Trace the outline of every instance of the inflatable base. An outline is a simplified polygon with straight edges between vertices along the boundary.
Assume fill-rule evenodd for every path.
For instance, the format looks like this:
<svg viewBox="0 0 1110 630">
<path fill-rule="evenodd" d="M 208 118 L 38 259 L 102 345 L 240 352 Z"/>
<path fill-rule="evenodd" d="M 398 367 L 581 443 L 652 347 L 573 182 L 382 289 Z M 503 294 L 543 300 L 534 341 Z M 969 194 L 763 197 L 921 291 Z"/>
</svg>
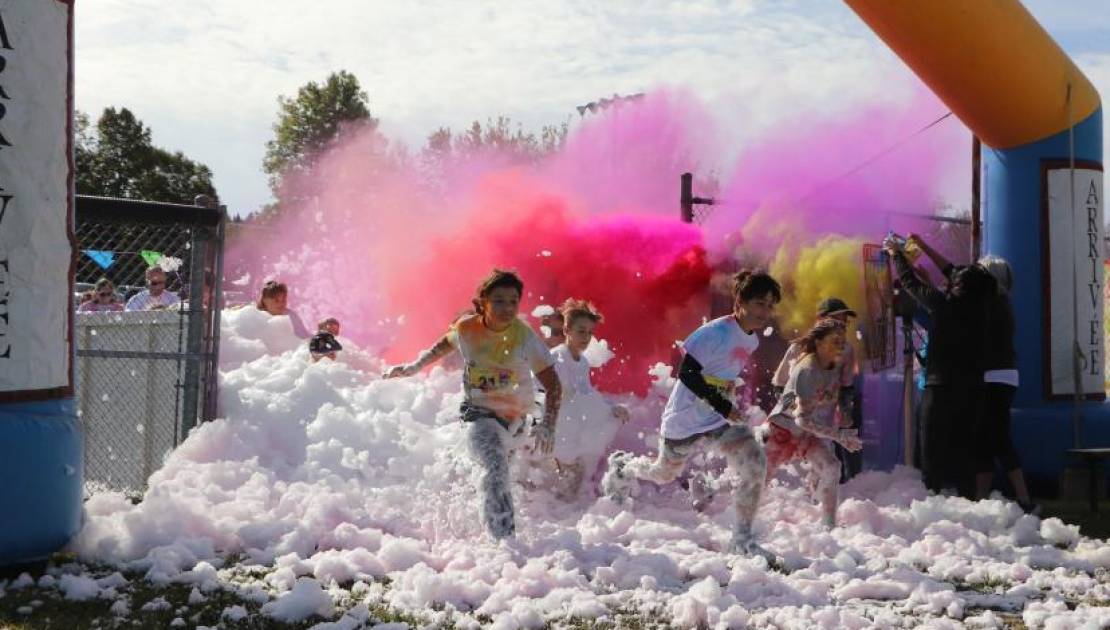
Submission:
<svg viewBox="0 0 1110 630">
<path fill-rule="evenodd" d="M 84 475 L 84 436 L 72 400 L 11 404 L 0 407 L 0 499 L 4 514 L 0 528 L 0 567 L 35 562 L 62 548 L 78 531 L 82 522 L 83 483 Z"/>
<path fill-rule="evenodd" d="M 1021 458 L 1025 473 L 1029 477 L 1055 483 L 1066 466 L 1078 465 L 1079 461 L 1067 457 L 1066 451 L 1073 447 L 1073 405 L 1061 402 L 1043 406 L 1014 408 L 1012 412 L 1011 434 L 1016 448 Z M 1079 445 L 1084 448 L 1110 447 L 1110 403 L 1097 404 L 1088 402 L 1082 405 L 1082 419 Z"/>
</svg>

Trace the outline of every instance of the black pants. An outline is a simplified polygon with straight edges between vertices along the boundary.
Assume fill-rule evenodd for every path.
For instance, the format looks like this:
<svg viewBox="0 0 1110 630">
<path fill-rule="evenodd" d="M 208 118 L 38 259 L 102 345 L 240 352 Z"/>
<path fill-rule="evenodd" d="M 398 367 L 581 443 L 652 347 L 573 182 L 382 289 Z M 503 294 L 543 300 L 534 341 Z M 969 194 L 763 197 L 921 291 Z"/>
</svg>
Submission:
<svg viewBox="0 0 1110 630">
<path fill-rule="evenodd" d="M 835 448 L 836 455 L 841 463 L 841 483 L 845 482 L 861 472 L 863 467 L 863 450 L 851 452 L 836 443 Z M 862 424 L 862 412 L 861 387 L 855 387 L 852 392 L 853 400 L 851 424 L 851 428 L 855 429 L 860 438 L 863 439 Z"/>
<path fill-rule="evenodd" d="M 964 496 L 971 497 L 974 493 L 972 466 L 969 460 L 974 432 L 979 422 L 980 401 L 982 386 L 975 377 L 955 378 L 949 383 L 927 385 L 922 399 L 921 458 L 924 483 L 930 489 L 936 491 L 948 488 L 955 488 Z"/>
<path fill-rule="evenodd" d="M 994 473 L 996 460 L 1005 472 L 1020 469 L 1021 463 L 1012 441 L 1010 431 L 1010 410 L 1017 388 L 999 383 L 986 383 L 983 388 L 982 401 L 979 420 L 974 436 L 974 451 L 975 473 Z"/>
</svg>

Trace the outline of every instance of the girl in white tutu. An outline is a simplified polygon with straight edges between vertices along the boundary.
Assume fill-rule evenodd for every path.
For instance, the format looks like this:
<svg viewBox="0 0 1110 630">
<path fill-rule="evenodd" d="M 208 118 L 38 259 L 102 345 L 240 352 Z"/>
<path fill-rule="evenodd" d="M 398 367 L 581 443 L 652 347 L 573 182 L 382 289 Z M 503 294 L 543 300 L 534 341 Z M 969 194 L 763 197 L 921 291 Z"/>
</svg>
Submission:
<svg viewBox="0 0 1110 630">
<path fill-rule="evenodd" d="M 590 377 L 590 362 L 584 354 L 592 341 L 595 327 L 604 319 L 591 302 L 570 298 L 561 307 L 566 341 L 552 349 L 557 374 L 562 385 L 562 401 L 559 420 L 556 424 L 555 445 L 551 463 L 556 474 L 555 494 L 569 502 L 578 496 L 584 479 L 594 473 L 601 458 L 616 434 L 619 424 L 629 420 L 629 411 L 621 405 L 610 405 L 593 386 Z"/>
</svg>

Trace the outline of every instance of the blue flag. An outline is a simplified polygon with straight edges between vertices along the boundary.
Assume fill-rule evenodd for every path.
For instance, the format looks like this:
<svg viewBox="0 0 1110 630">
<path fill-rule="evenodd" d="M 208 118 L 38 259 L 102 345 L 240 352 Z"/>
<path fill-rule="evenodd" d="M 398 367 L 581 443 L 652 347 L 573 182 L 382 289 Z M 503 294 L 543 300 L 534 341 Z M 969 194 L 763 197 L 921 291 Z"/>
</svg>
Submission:
<svg viewBox="0 0 1110 630">
<path fill-rule="evenodd" d="M 85 250 L 85 254 L 103 269 L 107 269 L 111 267 L 114 261 L 114 252 L 99 250 Z"/>
</svg>

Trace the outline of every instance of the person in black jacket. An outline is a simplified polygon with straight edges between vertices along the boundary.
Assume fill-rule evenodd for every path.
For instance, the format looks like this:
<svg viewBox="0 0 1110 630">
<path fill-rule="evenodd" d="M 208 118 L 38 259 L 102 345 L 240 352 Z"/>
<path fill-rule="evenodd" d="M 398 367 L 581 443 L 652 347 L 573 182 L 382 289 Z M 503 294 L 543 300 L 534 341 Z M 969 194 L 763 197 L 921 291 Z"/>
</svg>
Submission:
<svg viewBox="0 0 1110 630">
<path fill-rule="evenodd" d="M 1040 509 L 1032 500 L 1025 482 L 1020 460 L 1010 435 L 1011 407 L 1019 382 L 1014 341 L 1014 319 L 1010 295 L 1012 284 L 1012 271 L 1007 261 L 997 256 L 985 256 L 978 263 L 989 271 L 998 283 L 998 291 L 989 302 L 988 319 L 988 348 L 981 413 L 973 440 L 974 448 L 973 460 L 976 467 L 975 489 L 977 498 L 986 498 L 990 491 L 997 462 L 1007 474 L 1019 504 L 1025 512 L 1036 513 Z"/>
<path fill-rule="evenodd" d="M 944 261 L 943 272 L 949 281 L 943 291 L 922 280 L 915 272 L 906 256 L 906 242 L 893 235 L 884 241 L 884 248 L 892 255 L 896 273 L 903 289 L 921 305 L 931 320 L 929 332 L 929 356 L 926 368 L 926 387 L 922 402 L 921 460 L 924 482 L 933 491 L 954 488 L 967 497 L 973 495 L 969 464 L 971 436 L 978 422 L 987 352 L 986 336 L 990 301 L 996 293 L 996 282 L 988 271 L 978 264 L 958 267 Z M 911 241 L 928 255 L 931 250 L 921 240 L 911 235 Z"/>
</svg>

